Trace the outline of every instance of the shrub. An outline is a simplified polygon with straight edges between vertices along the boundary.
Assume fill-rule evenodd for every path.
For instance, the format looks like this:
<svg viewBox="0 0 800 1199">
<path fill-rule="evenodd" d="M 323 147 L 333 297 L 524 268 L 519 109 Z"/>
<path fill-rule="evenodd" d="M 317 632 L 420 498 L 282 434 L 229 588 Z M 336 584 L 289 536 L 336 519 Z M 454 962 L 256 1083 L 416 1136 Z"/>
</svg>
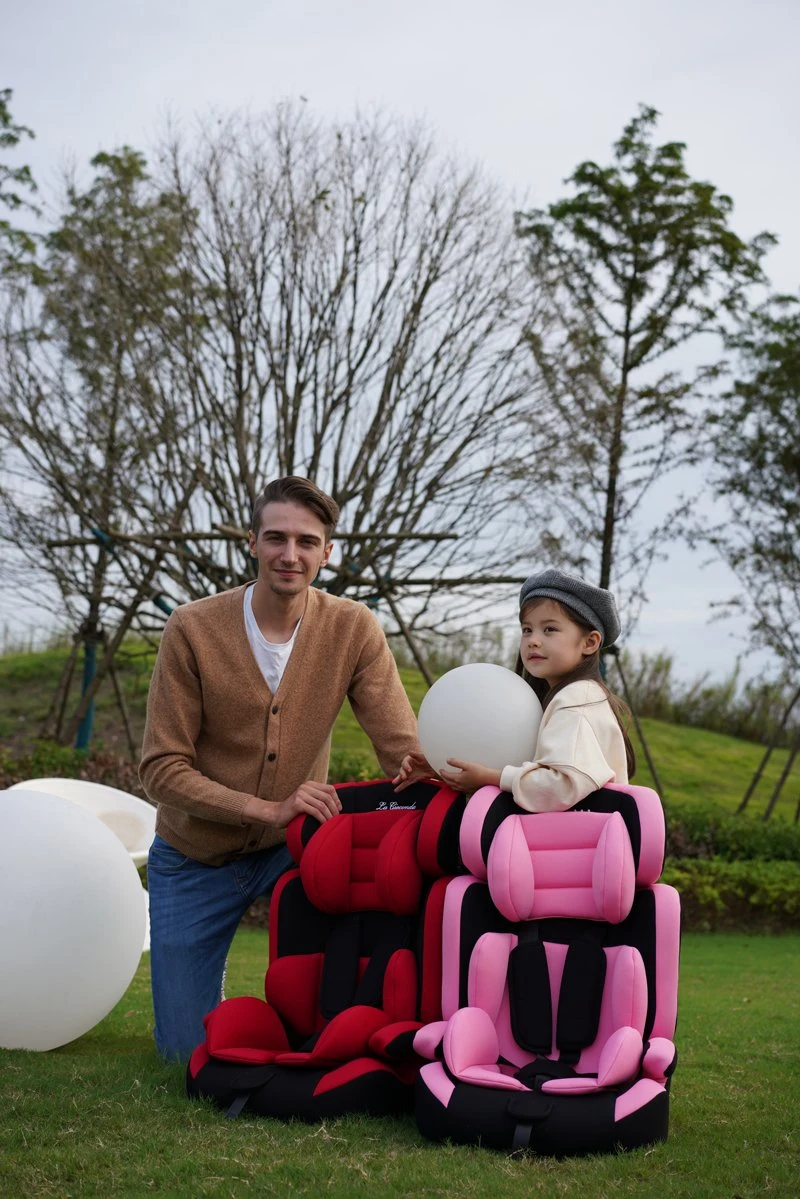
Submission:
<svg viewBox="0 0 800 1199">
<path fill-rule="evenodd" d="M 695 931 L 713 931 L 729 929 L 768 931 L 783 931 L 800 927 L 800 863 L 787 861 L 729 861 L 693 858 L 667 861 L 661 881 L 675 886 L 680 893 L 684 928 Z"/>
<path fill-rule="evenodd" d="M 341 751 L 334 750 L 331 754 L 329 767 L 328 778 L 331 783 L 365 781 L 381 777 L 380 769 L 376 764 L 373 756 L 366 752 L 353 750 Z"/>
<path fill-rule="evenodd" d="M 778 745 L 784 748 L 791 744 L 800 725 L 800 702 L 795 708 L 785 728 L 779 727 L 787 705 L 796 691 L 796 681 L 784 677 L 771 679 L 762 677 L 742 681 L 740 666 L 736 666 L 726 678 L 712 682 L 707 673 L 689 682 L 676 677 L 673 657 L 666 652 L 632 654 L 625 650 L 620 658 L 629 689 L 628 699 L 638 715 L 685 726 L 702 728 L 766 745 L 776 736 Z M 611 689 L 619 689 L 620 682 L 613 658 L 609 664 Z"/>
<path fill-rule="evenodd" d="M 63 746 L 55 742 L 42 740 L 35 743 L 31 752 L 18 755 L 0 750 L 0 788 L 6 788 L 15 783 L 35 778 L 54 777 L 77 778 L 108 785 L 146 799 L 138 777 L 137 766 L 128 759 L 104 750 L 85 751 Z"/>
<path fill-rule="evenodd" d="M 767 822 L 744 815 L 735 815 L 719 807 L 708 806 L 669 804 L 667 811 L 667 854 L 679 858 L 705 858 L 718 857 L 727 861 L 764 860 L 800 861 L 800 826 L 774 819 Z"/>
</svg>

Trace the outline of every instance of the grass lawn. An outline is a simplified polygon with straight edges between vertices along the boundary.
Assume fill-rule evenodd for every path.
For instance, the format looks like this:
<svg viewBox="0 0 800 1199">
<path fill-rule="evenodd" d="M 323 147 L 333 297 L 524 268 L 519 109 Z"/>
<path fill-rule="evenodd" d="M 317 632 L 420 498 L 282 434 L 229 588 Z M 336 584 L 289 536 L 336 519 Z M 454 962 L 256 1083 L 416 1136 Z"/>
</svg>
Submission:
<svg viewBox="0 0 800 1199">
<path fill-rule="evenodd" d="M 309 1127 L 244 1117 L 229 1123 L 216 1108 L 184 1100 L 182 1070 L 159 1064 L 151 1045 L 147 954 L 126 996 L 106 1020 L 79 1041 L 47 1054 L 0 1051 L 0 1196 L 23 1196 L 207 1196 L 282 1195 L 379 1196 L 579 1196 L 583 1199 L 641 1196 L 657 1199 L 748 1199 L 752 1196 L 796 1197 L 800 1191 L 800 1160 L 797 1142 L 800 1105 L 800 936 L 693 935 L 683 938 L 678 1065 L 673 1088 L 671 1133 L 667 1143 L 625 1155 L 568 1160 L 534 1159 L 515 1161 L 493 1151 L 428 1144 L 418 1135 L 413 1119 L 349 1118 Z M 244 928 L 237 936 L 229 964 L 228 993 L 259 993 L 267 936 L 258 930 Z M 58 978 L 53 979 L 53 1001 L 58 1003 Z"/>
</svg>

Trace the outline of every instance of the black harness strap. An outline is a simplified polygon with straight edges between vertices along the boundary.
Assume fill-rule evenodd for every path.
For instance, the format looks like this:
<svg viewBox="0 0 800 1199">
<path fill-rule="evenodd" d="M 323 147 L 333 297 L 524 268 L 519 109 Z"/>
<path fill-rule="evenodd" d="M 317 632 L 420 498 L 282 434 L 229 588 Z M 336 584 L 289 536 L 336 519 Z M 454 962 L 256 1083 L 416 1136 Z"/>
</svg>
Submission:
<svg viewBox="0 0 800 1199">
<path fill-rule="evenodd" d="M 578 1074 L 572 1064 L 557 1060 L 541 1057 L 537 1057 L 534 1061 L 527 1064 L 517 1071 L 514 1076 L 533 1090 L 540 1090 L 545 1082 L 555 1079 L 580 1077 L 593 1078 L 597 1074 Z"/>
<path fill-rule="evenodd" d="M 228 1119 L 235 1119 L 240 1115 L 250 1098 L 252 1092 L 247 1092 L 237 1096 L 226 1111 L 225 1116 Z"/>
<path fill-rule="evenodd" d="M 326 941 L 320 985 L 319 1003 L 321 1012 L 326 1022 L 352 1004 L 357 985 L 361 931 L 361 913 L 352 913 L 341 918 L 333 927 Z"/>
<path fill-rule="evenodd" d="M 599 930 L 590 925 L 578 939 L 570 943 L 566 956 L 559 995 L 556 1041 L 560 1063 L 575 1065 L 583 1049 L 595 1040 L 598 1032 L 607 961 L 602 945 Z"/>
<path fill-rule="evenodd" d="M 539 937 L 538 927 L 534 922 L 521 926 L 518 943 L 509 956 L 508 978 L 511 1025 L 515 1040 L 523 1048 L 532 1053 L 544 1055 L 550 1052 L 552 1039 L 552 1009 L 549 976 L 545 948 Z"/>
<path fill-rule="evenodd" d="M 401 949 L 410 948 L 412 943 L 412 923 L 410 917 L 399 916 L 387 917 L 385 928 L 371 954 L 366 969 L 353 997 L 353 1005 L 366 1005 L 383 1008 L 383 990 L 386 972 L 390 960 L 394 953 Z"/>
<path fill-rule="evenodd" d="M 510 1098 L 507 1107 L 508 1114 L 514 1119 L 515 1124 L 509 1156 L 518 1158 L 530 1145 L 534 1126 L 547 1120 L 552 1113 L 553 1105 L 544 1096 L 517 1094 Z"/>
<path fill-rule="evenodd" d="M 533 1128 L 533 1124 L 523 1123 L 517 1123 L 515 1126 L 509 1156 L 513 1158 L 520 1157 L 525 1150 L 529 1147 Z"/>
<path fill-rule="evenodd" d="M 274 1065 L 265 1066 L 240 1066 L 231 1071 L 231 1081 L 234 1085 L 234 1096 L 225 1113 L 225 1117 L 232 1120 L 238 1117 L 246 1106 L 252 1096 L 263 1088 L 275 1078 L 277 1071 Z"/>
<path fill-rule="evenodd" d="M 383 986 L 387 967 L 392 955 L 399 949 L 412 947 L 412 923 L 410 917 L 385 915 L 384 925 L 369 956 L 369 961 L 362 977 L 358 982 L 359 959 L 367 954 L 362 952 L 362 937 L 366 913 L 352 913 L 337 924 L 326 942 L 320 988 L 320 1010 L 326 1022 L 351 1006 L 365 1005 L 381 1008 L 383 1004 Z"/>
</svg>

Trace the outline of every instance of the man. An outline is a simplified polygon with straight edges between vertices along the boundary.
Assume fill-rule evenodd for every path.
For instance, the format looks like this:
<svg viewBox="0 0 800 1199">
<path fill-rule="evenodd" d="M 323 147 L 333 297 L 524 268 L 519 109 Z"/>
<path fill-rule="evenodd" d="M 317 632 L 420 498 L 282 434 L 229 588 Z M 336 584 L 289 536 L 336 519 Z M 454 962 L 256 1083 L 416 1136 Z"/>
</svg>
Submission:
<svg viewBox="0 0 800 1199">
<path fill-rule="evenodd" d="M 202 1019 L 220 1000 L 226 955 L 241 917 L 258 896 L 269 894 L 282 873 L 292 865 L 285 843 L 285 827 L 300 812 L 325 822 L 341 808 L 335 790 L 326 783 L 332 726 L 346 696 L 373 745 L 383 771 L 395 776 L 406 753 L 417 748 L 416 722 L 383 632 L 373 615 L 360 603 L 332 596 L 311 586 L 332 552 L 332 536 L 339 514 L 337 504 L 309 480 L 292 476 L 270 482 L 254 506 L 248 549 L 259 565 L 257 582 L 178 607 L 165 626 L 150 688 L 140 776 L 148 796 L 158 804 L 156 834 L 148 865 L 151 930 L 151 964 L 156 1046 L 164 1058 L 185 1060 L 203 1037 Z"/>
</svg>

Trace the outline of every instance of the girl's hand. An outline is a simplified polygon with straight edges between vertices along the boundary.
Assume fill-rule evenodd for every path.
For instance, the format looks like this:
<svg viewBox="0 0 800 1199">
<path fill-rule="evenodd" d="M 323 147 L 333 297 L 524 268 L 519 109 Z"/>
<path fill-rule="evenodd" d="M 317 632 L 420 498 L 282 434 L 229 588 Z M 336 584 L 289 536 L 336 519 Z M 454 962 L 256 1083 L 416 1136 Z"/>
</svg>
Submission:
<svg viewBox="0 0 800 1199">
<path fill-rule="evenodd" d="M 441 779 L 456 790 L 471 793 L 486 785 L 500 786 L 500 771 L 485 767 L 478 763 L 473 763 L 455 759 L 448 759 L 448 765 L 457 768 L 453 770 L 441 770 L 440 775 Z"/>
<path fill-rule="evenodd" d="M 412 752 L 404 758 L 397 776 L 392 780 L 395 785 L 395 790 L 399 792 L 416 782 L 421 780 L 438 779 L 438 776 L 422 753 Z"/>
</svg>

